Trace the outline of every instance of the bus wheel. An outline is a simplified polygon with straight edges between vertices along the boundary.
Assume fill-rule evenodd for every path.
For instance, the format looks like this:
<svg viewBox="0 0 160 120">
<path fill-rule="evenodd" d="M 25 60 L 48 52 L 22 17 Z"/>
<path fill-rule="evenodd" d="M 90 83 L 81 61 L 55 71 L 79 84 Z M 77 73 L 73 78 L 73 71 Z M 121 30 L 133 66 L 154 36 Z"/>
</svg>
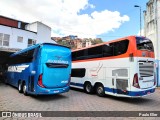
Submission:
<svg viewBox="0 0 160 120">
<path fill-rule="evenodd" d="M 23 83 L 23 94 L 26 95 L 27 95 L 27 93 L 26 88 L 27 88 L 25 83 Z"/>
<path fill-rule="evenodd" d="M 87 82 L 86 84 L 85 82 L 84 88 L 85 92 L 89 94 L 91 94 L 93 92 L 93 88 L 91 84 L 92 83 Z"/>
<path fill-rule="evenodd" d="M 22 91 L 22 84 L 20 80 L 18 83 L 18 89 L 19 93 L 22 93 L 23 89 Z"/>
<path fill-rule="evenodd" d="M 103 85 L 99 84 L 98 86 L 97 84 L 96 91 L 96 92 L 98 96 L 103 97 L 105 95 L 105 91 Z"/>
<path fill-rule="evenodd" d="M 8 84 L 8 80 L 6 78 L 5 81 L 4 81 L 7 86 Z"/>
</svg>

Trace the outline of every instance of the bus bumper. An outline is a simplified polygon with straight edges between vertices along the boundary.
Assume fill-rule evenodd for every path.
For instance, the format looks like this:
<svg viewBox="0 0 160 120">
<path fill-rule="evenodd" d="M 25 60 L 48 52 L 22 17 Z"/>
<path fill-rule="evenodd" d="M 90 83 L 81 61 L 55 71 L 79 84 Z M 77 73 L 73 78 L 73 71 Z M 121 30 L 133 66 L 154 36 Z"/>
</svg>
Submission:
<svg viewBox="0 0 160 120">
<path fill-rule="evenodd" d="M 64 93 L 69 91 L 70 87 L 68 86 L 61 88 L 47 89 L 49 88 L 42 88 L 38 86 L 37 87 L 35 94 L 40 95 L 48 95 L 57 94 Z"/>
<path fill-rule="evenodd" d="M 139 97 L 148 95 L 155 92 L 155 88 L 151 88 L 153 89 L 150 89 L 142 91 L 129 91 L 129 96 L 134 97 Z"/>
</svg>

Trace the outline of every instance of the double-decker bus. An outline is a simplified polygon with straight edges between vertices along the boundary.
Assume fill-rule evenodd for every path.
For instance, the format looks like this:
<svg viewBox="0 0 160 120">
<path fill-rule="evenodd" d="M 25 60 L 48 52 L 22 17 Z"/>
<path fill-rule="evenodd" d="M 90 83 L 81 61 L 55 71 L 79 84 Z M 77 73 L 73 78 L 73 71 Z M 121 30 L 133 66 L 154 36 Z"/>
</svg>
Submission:
<svg viewBox="0 0 160 120">
<path fill-rule="evenodd" d="M 38 95 L 43 94 L 55 94 L 67 92 L 69 91 L 70 78 L 71 72 L 71 50 L 67 47 L 56 44 L 48 43 L 45 43 L 41 44 L 37 44 L 20 51 L 15 53 L 10 56 L 7 65 L 8 63 L 8 69 L 6 75 L 6 83 L 10 84 L 18 88 L 19 93 L 23 92 L 25 94 L 23 95 L 32 94 Z"/>
<path fill-rule="evenodd" d="M 87 93 L 91 93 L 96 92 L 98 96 L 103 96 L 106 94 L 123 97 L 137 97 L 147 95 L 151 93 L 154 93 L 156 84 L 155 71 L 155 65 L 154 50 L 152 42 L 148 39 L 144 37 L 138 36 L 130 36 L 111 41 L 92 46 L 91 47 L 74 50 L 72 52 L 72 62 L 71 83 L 71 87 L 83 89 Z"/>
</svg>

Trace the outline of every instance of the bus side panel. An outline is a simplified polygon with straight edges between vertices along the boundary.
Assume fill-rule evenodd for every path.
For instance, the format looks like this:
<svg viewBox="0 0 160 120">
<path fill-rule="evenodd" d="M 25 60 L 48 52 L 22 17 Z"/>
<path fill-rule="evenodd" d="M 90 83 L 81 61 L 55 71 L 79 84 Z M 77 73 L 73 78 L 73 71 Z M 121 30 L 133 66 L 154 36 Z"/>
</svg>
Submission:
<svg viewBox="0 0 160 120">
<path fill-rule="evenodd" d="M 86 81 L 90 81 L 93 87 L 96 83 L 102 83 L 105 89 L 106 94 L 110 94 L 115 95 L 118 93 L 123 95 L 129 93 L 126 91 L 130 91 L 129 80 L 130 74 L 130 69 L 129 58 L 123 58 L 121 59 L 113 59 L 97 61 L 90 61 L 73 63 L 73 69 L 76 68 L 83 68 L 87 69 L 87 71 L 85 77 L 83 78 L 72 77 L 71 82 L 72 82 L 71 87 L 74 82 L 73 88 L 74 87 L 80 88 L 79 87 L 83 88 L 83 86 Z M 122 64 L 119 64 L 120 63 Z M 81 86 L 78 86 L 79 85 Z"/>
<path fill-rule="evenodd" d="M 19 64 L 11 65 L 8 67 L 7 78 L 8 83 L 16 87 L 18 87 L 18 84 L 19 80 L 24 81 L 26 82 L 26 86 L 28 82 L 27 79 L 30 73 L 30 71 L 32 64 L 25 63 L 27 64 Z"/>
</svg>

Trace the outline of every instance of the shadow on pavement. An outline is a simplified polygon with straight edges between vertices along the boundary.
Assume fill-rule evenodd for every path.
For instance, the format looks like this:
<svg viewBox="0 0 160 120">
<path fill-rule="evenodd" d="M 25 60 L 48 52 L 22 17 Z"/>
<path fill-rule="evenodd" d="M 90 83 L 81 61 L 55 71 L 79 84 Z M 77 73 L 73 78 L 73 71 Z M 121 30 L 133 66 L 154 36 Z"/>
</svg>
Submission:
<svg viewBox="0 0 160 120">
<path fill-rule="evenodd" d="M 81 89 L 70 87 L 70 90 L 72 90 L 85 93 L 83 89 Z"/>
<path fill-rule="evenodd" d="M 155 99 L 150 99 L 146 97 L 130 98 L 124 97 L 118 97 L 109 95 L 105 95 L 104 98 L 107 99 L 111 99 L 123 102 L 131 104 L 134 104 L 139 105 L 137 104 L 141 105 L 145 104 L 144 105 L 152 103 L 154 100 Z"/>
<path fill-rule="evenodd" d="M 37 99 L 35 100 L 45 102 L 52 101 L 54 100 L 55 101 L 62 99 L 68 99 L 68 96 L 62 95 L 66 93 L 64 93 L 62 94 L 48 95 L 28 95 L 34 99 Z"/>
<path fill-rule="evenodd" d="M 150 95 L 136 98 L 122 97 L 118 97 L 110 95 L 106 95 L 103 97 L 96 96 L 96 93 L 94 93 L 90 95 L 95 95 L 95 96 L 100 98 L 103 99 L 107 99 L 114 100 L 115 102 L 115 100 L 120 102 L 131 103 L 129 104 L 134 104 L 139 105 L 137 104 L 142 105 L 145 104 L 143 105 L 150 104 L 152 102 L 154 102 L 154 99 L 150 99 L 150 96 L 149 98 Z M 70 89 L 78 92 L 81 92 L 85 94 L 86 94 L 84 91 L 84 90 L 76 88 L 72 88 Z"/>
<path fill-rule="evenodd" d="M 55 100 L 64 99 L 68 98 L 70 96 L 66 96 L 66 93 L 62 93 L 62 94 L 47 95 L 34 95 L 30 94 L 26 96 L 25 95 L 21 97 L 30 97 L 39 101 L 45 101 L 43 102 Z M 17 88 L 11 85 L 7 84 L 3 83 L 5 82 L 0 81 L 0 86 L 6 87 L 10 87 L 12 89 L 17 91 L 17 94 L 23 95 L 23 93 L 19 93 Z"/>
</svg>

